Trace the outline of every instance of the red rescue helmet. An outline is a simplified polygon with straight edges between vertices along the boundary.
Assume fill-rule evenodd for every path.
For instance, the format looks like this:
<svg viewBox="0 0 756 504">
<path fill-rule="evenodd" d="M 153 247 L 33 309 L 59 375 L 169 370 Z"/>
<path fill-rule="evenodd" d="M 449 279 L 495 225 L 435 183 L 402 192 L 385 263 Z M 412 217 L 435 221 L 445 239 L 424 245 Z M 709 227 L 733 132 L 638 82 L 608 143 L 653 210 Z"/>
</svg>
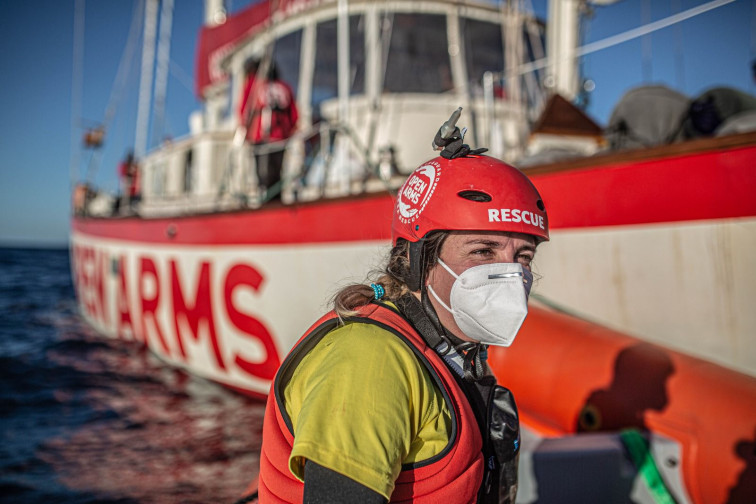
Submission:
<svg viewBox="0 0 756 504">
<path fill-rule="evenodd" d="M 397 196 L 392 225 L 392 238 L 394 246 L 400 237 L 412 243 L 418 242 L 431 231 L 442 230 L 496 231 L 521 233 L 535 236 L 537 243 L 549 240 L 548 219 L 544 204 L 537 190 L 529 179 L 519 170 L 497 159 L 482 155 L 476 155 L 449 159 L 438 157 L 426 162 L 414 171 L 401 187 Z"/>
</svg>

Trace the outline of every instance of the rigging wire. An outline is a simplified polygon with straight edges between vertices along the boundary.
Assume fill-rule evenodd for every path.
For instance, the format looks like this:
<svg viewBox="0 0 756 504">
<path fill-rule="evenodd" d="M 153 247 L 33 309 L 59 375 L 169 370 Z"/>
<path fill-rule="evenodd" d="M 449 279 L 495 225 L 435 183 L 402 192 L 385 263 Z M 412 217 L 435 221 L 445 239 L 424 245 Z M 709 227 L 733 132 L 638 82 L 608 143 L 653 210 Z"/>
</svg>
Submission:
<svg viewBox="0 0 756 504">
<path fill-rule="evenodd" d="M 641 37 L 642 55 L 642 78 L 644 82 L 649 83 L 652 81 L 653 77 L 652 44 L 652 39 L 649 32 Z M 641 18 L 643 27 L 651 21 L 651 9 L 650 0 L 642 0 L 641 5 Z"/>
<path fill-rule="evenodd" d="M 104 113 L 103 120 L 97 127 L 103 134 L 109 131 L 127 86 L 132 75 L 131 69 L 134 58 L 136 46 L 142 26 L 142 16 L 145 0 L 135 1 L 132 13 L 132 18 L 126 45 L 122 54 L 107 106 Z M 92 152 L 89 159 L 85 179 L 88 183 L 93 181 L 99 167 L 103 154 L 102 148 Z"/>
<path fill-rule="evenodd" d="M 77 120 L 81 115 L 83 88 L 83 80 L 82 75 L 83 67 L 84 45 L 85 11 L 85 0 L 76 0 L 74 8 L 73 45 L 73 59 L 71 97 L 71 107 L 70 128 L 71 132 L 70 147 L 70 183 L 72 187 L 79 178 L 79 164 L 81 160 L 80 151 L 78 147 L 78 143 L 79 137 L 78 133 Z"/>
<path fill-rule="evenodd" d="M 139 36 L 142 29 L 143 13 L 145 0 L 138 0 L 134 4 L 127 42 L 121 57 L 109 100 L 108 104 L 105 110 L 102 126 L 107 131 L 117 111 L 119 105 L 123 97 L 134 59 L 135 51 Z"/>
<path fill-rule="evenodd" d="M 169 66 L 170 70 L 170 74 L 187 90 L 193 95 L 195 91 L 194 88 L 194 83 L 192 78 L 186 70 L 173 60 L 170 60 Z"/>
<path fill-rule="evenodd" d="M 683 90 L 685 89 L 685 64 L 683 48 L 684 46 L 682 25 L 677 25 L 675 28 L 675 58 L 675 71 L 677 88 Z M 682 9 L 680 0 L 670 0 L 672 12 L 679 13 Z"/>
<path fill-rule="evenodd" d="M 750 63 L 751 67 L 751 89 L 754 90 L 756 89 L 756 6 L 752 4 L 751 7 L 752 11 L 751 38 L 751 59 Z"/>
<path fill-rule="evenodd" d="M 585 76 L 589 74 L 590 60 L 585 58 L 580 58 L 578 62 L 578 106 L 583 110 L 587 110 L 590 100 L 590 93 L 592 89 L 593 82 Z M 584 23 L 580 23 L 578 35 L 579 44 L 583 45 L 590 36 L 592 25 L 589 21 Z M 583 19 L 592 19 L 595 15 L 595 9 L 591 6 L 585 5 L 582 14 Z"/>
<path fill-rule="evenodd" d="M 530 18 L 526 24 L 526 31 L 530 49 L 529 58 L 538 59 L 545 57 L 545 50 L 543 40 L 539 33 L 538 20 L 534 21 L 535 17 L 535 11 L 531 0 L 527 0 L 526 5 L 526 12 L 530 14 Z M 530 96 L 530 101 L 533 105 L 530 120 L 535 120 L 545 106 L 545 99 L 543 83 L 543 77 L 536 72 L 526 74 L 526 88 Z"/>
<path fill-rule="evenodd" d="M 634 29 L 578 47 L 570 57 L 580 57 L 609 48 L 673 25 L 736 1 L 737 0 L 714 0 L 707 3 Z M 531 72 L 547 67 L 550 63 L 547 57 L 520 66 L 512 70 L 505 72 L 504 78 L 513 78 L 524 73 Z"/>
</svg>

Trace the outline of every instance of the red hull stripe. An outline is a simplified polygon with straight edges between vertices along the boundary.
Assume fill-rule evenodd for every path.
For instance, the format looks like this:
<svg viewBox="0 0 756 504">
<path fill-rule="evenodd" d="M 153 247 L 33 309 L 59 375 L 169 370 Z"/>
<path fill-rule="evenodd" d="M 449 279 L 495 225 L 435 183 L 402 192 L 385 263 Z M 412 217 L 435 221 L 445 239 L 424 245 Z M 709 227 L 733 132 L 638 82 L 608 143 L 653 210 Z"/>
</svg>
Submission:
<svg viewBox="0 0 756 504">
<path fill-rule="evenodd" d="M 756 216 L 756 146 L 640 162 L 610 165 L 534 176 L 533 180 L 546 203 L 551 229 L 560 229 L 614 226 L 751 217 Z M 285 207 L 273 207 L 260 210 L 168 219 L 73 219 L 73 230 L 97 237 L 147 243 L 202 245 L 332 243 L 389 240 L 393 199 L 385 194 L 358 199 L 348 199 Z"/>
<path fill-rule="evenodd" d="M 185 245 L 216 245 L 255 244 L 259 245 L 345 242 L 356 242 L 376 240 L 389 240 L 393 199 L 385 193 L 381 196 L 326 202 L 314 204 L 264 208 L 260 210 L 167 219 L 142 219 L 134 218 L 112 219 L 73 219 L 73 230 L 84 234 L 104 238 L 137 242 Z"/>
<path fill-rule="evenodd" d="M 532 178 L 546 205 L 550 227 L 555 229 L 611 226 L 748 217 L 756 216 L 756 145 L 743 148 L 695 154 L 649 161 L 610 165 L 582 170 L 540 175 Z"/>
</svg>

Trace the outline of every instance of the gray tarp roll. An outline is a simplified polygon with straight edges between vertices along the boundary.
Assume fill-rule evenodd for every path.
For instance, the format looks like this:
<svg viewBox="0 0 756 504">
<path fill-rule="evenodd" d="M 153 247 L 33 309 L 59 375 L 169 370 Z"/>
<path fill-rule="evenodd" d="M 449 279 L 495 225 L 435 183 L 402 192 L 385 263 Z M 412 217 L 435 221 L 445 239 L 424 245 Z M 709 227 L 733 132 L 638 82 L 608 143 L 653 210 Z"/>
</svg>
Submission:
<svg viewBox="0 0 756 504">
<path fill-rule="evenodd" d="M 688 97 L 663 85 L 655 85 L 635 88 L 627 92 L 613 110 L 606 131 L 606 136 L 612 150 L 648 147 L 669 143 L 678 135 L 683 121 L 687 117 L 690 101 Z"/>
<path fill-rule="evenodd" d="M 724 129 L 729 121 L 756 109 L 756 97 L 735 89 L 726 87 L 716 87 L 706 91 L 692 101 L 681 132 L 682 136 L 680 139 L 690 139 L 718 135 L 720 129 Z"/>
</svg>

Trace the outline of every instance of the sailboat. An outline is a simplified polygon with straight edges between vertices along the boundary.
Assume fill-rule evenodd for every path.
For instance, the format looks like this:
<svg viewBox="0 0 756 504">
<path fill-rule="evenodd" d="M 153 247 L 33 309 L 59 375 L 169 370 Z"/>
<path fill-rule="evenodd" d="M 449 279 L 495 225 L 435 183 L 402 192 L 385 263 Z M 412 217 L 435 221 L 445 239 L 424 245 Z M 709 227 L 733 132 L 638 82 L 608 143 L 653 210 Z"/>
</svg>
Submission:
<svg viewBox="0 0 756 504">
<path fill-rule="evenodd" d="M 749 463 L 738 448 L 756 437 L 756 344 L 751 337 L 755 328 L 756 262 L 752 253 L 756 231 L 756 132 L 744 132 L 628 150 L 607 150 L 607 134 L 572 104 L 579 87 L 576 38 L 579 2 L 553 1 L 550 28 L 515 2 L 412 0 L 381 2 L 334 0 L 265 0 L 228 14 L 220 0 L 207 0 L 197 53 L 196 85 L 205 107 L 190 118 L 191 134 L 139 155 L 142 200 L 132 206 L 90 187 L 78 187 L 71 232 L 72 273 L 82 315 L 103 336 L 141 342 L 167 363 L 257 398 L 266 396 L 278 365 L 303 331 L 327 309 L 327 298 L 346 282 L 359 281 L 388 251 L 394 194 L 409 172 L 433 155 L 429 140 L 451 111 L 462 105 L 469 144 L 489 147 L 491 154 L 523 167 L 547 203 L 553 239 L 538 252 L 532 309 L 514 347 L 490 351 L 490 367 L 517 397 L 523 430 L 519 502 L 653 501 L 660 487 L 677 502 L 724 502 L 737 493 Z M 252 145 L 244 141 L 247 126 L 237 116 L 250 58 L 276 66 L 293 91 L 299 112 L 298 130 L 286 140 Z M 255 153 L 283 150 L 282 180 L 273 188 L 260 188 Z M 157 1 L 147 0 L 145 27 L 155 36 Z M 631 115 L 612 134 L 626 139 Z M 640 428 L 640 439 L 621 429 Z M 570 154 L 544 163 L 553 152 Z M 631 444 L 640 459 L 627 456 Z"/>
</svg>

